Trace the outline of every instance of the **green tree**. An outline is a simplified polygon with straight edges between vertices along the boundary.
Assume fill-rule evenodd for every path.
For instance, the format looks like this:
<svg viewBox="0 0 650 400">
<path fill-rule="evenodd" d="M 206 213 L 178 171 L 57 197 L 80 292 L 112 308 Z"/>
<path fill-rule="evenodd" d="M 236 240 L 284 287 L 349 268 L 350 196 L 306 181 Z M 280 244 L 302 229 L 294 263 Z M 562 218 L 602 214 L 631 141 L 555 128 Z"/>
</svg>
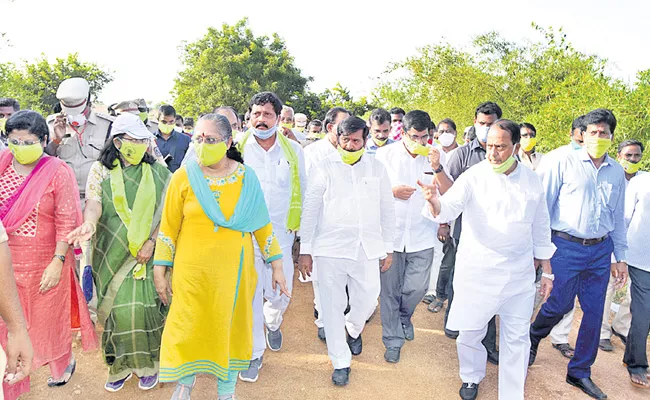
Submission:
<svg viewBox="0 0 650 400">
<path fill-rule="evenodd" d="M 330 108 L 337 106 L 344 107 L 354 115 L 362 117 L 366 116 L 375 106 L 369 102 L 365 96 L 355 99 L 350 93 L 349 89 L 345 87 L 339 82 L 333 88 L 327 89 L 319 94 L 308 92 L 292 101 L 286 103 L 293 107 L 295 111 L 305 113 L 311 119 L 323 119 Z"/>
<path fill-rule="evenodd" d="M 65 58 L 57 58 L 54 63 L 49 63 L 44 54 L 33 63 L 24 62 L 18 66 L 12 63 L 0 64 L 0 92 L 2 96 L 16 98 L 20 103 L 22 109 L 31 109 L 46 114 L 52 113 L 54 108 L 59 101 L 56 97 L 56 92 L 60 83 L 64 80 L 73 77 L 82 77 L 88 81 L 90 85 L 91 97 L 93 101 L 105 85 L 113 80 L 109 72 L 102 69 L 94 63 L 87 63 L 79 60 L 78 53 L 70 54 Z"/>
<path fill-rule="evenodd" d="M 204 37 L 193 43 L 185 43 L 182 47 L 182 55 L 183 69 L 175 80 L 173 92 L 175 107 L 184 115 L 195 115 L 209 111 L 220 105 L 230 105 L 241 111 L 247 108 L 248 102 L 253 95 L 261 91 L 273 91 L 285 102 L 291 103 L 305 94 L 306 85 L 313 78 L 303 77 L 300 70 L 294 64 L 294 59 L 289 53 L 283 40 L 275 33 L 270 38 L 266 36 L 254 36 L 252 31 L 248 28 L 248 21 L 245 17 L 234 25 L 223 24 L 220 30 L 210 27 Z"/>
</svg>

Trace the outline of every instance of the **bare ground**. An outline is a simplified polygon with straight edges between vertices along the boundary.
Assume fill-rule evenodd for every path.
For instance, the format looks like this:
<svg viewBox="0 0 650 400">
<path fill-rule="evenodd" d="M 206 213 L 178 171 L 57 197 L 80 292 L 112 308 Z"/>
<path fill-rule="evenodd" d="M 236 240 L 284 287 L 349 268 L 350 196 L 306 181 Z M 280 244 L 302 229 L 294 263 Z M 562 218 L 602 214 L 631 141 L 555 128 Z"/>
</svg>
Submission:
<svg viewBox="0 0 650 400">
<path fill-rule="evenodd" d="M 237 399 L 252 400 L 301 399 L 374 399 L 457 399 L 461 382 L 458 376 L 458 363 L 454 341 L 445 337 L 442 328 L 443 313 L 431 314 L 423 304 L 414 314 L 415 340 L 404 345 L 400 364 L 394 365 L 384 362 L 379 312 L 368 325 L 363 334 L 364 348 L 362 354 L 353 360 L 350 385 L 344 388 L 333 387 L 330 379 L 332 368 L 328 358 L 325 344 L 318 340 L 313 322 L 313 293 L 310 285 L 296 281 L 294 287 L 294 298 L 285 316 L 283 349 L 276 353 L 267 350 L 258 383 L 239 382 L 237 386 Z M 103 388 L 107 372 L 99 352 L 81 353 L 76 343 L 75 351 L 78 362 L 76 373 L 68 384 L 61 388 L 50 389 L 45 384 L 49 371 L 44 367 L 32 374 L 32 392 L 21 399 L 39 399 L 57 400 L 66 399 L 110 399 L 114 400 L 149 399 L 169 399 L 174 389 L 174 384 L 162 384 L 148 393 L 138 390 L 136 378 L 129 381 L 123 390 L 117 393 L 108 393 Z M 526 388 L 526 399 L 588 399 L 586 395 L 565 383 L 567 360 L 551 347 L 548 339 L 541 344 L 536 363 L 529 371 Z M 632 387 L 622 361 L 624 346 L 617 338 L 612 338 L 616 349 L 611 353 L 600 352 L 592 371 L 592 378 L 610 398 L 632 400 L 650 399 L 650 391 Z M 487 375 L 480 387 L 479 400 L 497 399 L 497 367 L 488 364 Z M 193 392 L 192 399 L 216 399 L 216 380 L 209 376 L 201 376 Z M 575 344 L 580 315 L 578 311 L 570 339 Z"/>
</svg>

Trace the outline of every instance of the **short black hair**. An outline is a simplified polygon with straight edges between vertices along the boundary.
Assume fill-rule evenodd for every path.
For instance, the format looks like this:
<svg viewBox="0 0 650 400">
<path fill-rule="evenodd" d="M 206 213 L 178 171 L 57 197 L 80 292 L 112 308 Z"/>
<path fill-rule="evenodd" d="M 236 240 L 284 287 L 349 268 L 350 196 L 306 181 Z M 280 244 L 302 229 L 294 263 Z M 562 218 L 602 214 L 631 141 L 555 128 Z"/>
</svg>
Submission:
<svg viewBox="0 0 650 400">
<path fill-rule="evenodd" d="M 337 127 L 337 136 L 347 136 L 362 129 L 362 135 L 364 140 L 366 139 L 369 133 L 369 129 L 366 122 L 362 119 L 356 116 L 349 116 L 340 123 Z"/>
<path fill-rule="evenodd" d="M 16 112 L 20 110 L 20 106 L 17 100 L 16 100 L 12 98 L 0 98 L 0 107 L 12 107 L 14 111 L 15 112 Z"/>
<path fill-rule="evenodd" d="M 467 131 L 466 138 L 468 141 L 472 141 L 476 139 L 477 138 L 475 126 L 471 126 L 469 130 Z"/>
<path fill-rule="evenodd" d="M 520 127 L 518 124 L 510 120 L 504 119 L 500 119 L 495 121 L 493 125 L 489 128 L 491 129 L 496 126 L 510 133 L 512 142 L 515 145 L 519 143 L 521 138 Z"/>
<path fill-rule="evenodd" d="M 8 136 L 13 130 L 26 130 L 30 133 L 38 137 L 41 142 L 47 142 L 49 135 L 49 129 L 45 119 L 42 115 L 34 111 L 28 110 L 23 110 L 15 113 L 6 121 L 5 130 L 5 135 Z"/>
<path fill-rule="evenodd" d="M 176 121 L 180 120 L 182 122 L 184 119 L 182 115 L 178 114 L 177 114 L 175 118 Z"/>
<path fill-rule="evenodd" d="M 480 113 L 488 115 L 492 115 L 497 114 L 497 119 L 501 119 L 502 115 L 502 111 L 498 104 L 491 102 L 483 102 L 476 108 L 475 113 L 475 118 Z"/>
<path fill-rule="evenodd" d="M 573 120 L 571 130 L 571 135 L 573 135 L 573 131 L 579 128 L 582 133 L 586 130 L 586 126 L 584 124 L 584 119 L 585 115 L 582 115 Z"/>
<path fill-rule="evenodd" d="M 282 108 L 282 103 L 278 96 L 274 93 L 268 91 L 255 94 L 252 98 L 249 103 L 248 111 L 251 111 L 253 105 L 259 105 L 261 106 L 271 102 L 276 116 L 280 115 Z"/>
<path fill-rule="evenodd" d="M 190 117 L 186 117 L 184 120 L 183 125 L 186 126 L 194 126 L 194 118 Z"/>
<path fill-rule="evenodd" d="M 307 132 L 311 126 L 317 126 L 322 128 L 323 123 L 319 120 L 315 119 L 311 121 L 310 122 L 306 128 Z"/>
<path fill-rule="evenodd" d="M 122 133 L 113 136 L 107 140 L 100 154 L 99 159 L 100 163 L 108 169 L 112 171 L 115 167 L 115 160 L 119 160 L 122 168 L 124 168 L 124 164 L 122 160 L 119 156 L 120 152 L 115 145 L 113 139 L 116 138 L 121 138 L 126 134 Z M 141 162 L 146 164 L 152 165 L 157 161 L 152 155 L 145 151 L 143 158 Z"/>
<path fill-rule="evenodd" d="M 403 121 L 405 133 L 412 129 L 414 129 L 419 132 L 430 129 L 432 125 L 431 119 L 428 113 L 424 111 L 420 110 L 414 110 L 409 112 L 405 115 Z"/>
<path fill-rule="evenodd" d="M 627 139 L 629 140 L 625 140 L 619 144 L 618 149 L 618 153 L 620 154 L 625 147 L 632 146 L 638 146 L 643 154 L 644 150 L 644 146 L 642 142 L 638 140 L 632 139 Z"/>
<path fill-rule="evenodd" d="M 382 108 L 378 108 L 373 110 L 369 118 L 369 123 L 375 122 L 379 125 L 381 125 L 387 122 L 390 124 L 391 122 L 391 117 L 389 113 L 389 112 Z"/>
<path fill-rule="evenodd" d="M 398 107 L 394 107 L 390 109 L 389 114 L 393 115 L 396 114 L 400 114 L 404 115 L 406 114 L 404 110 L 402 108 Z"/>
<path fill-rule="evenodd" d="M 537 134 L 535 126 L 529 123 L 525 122 L 519 125 L 520 127 L 520 129 L 525 128 L 530 129 L 535 134 Z"/>
<path fill-rule="evenodd" d="M 457 131 L 457 127 L 455 123 L 452 119 L 448 118 L 445 118 L 439 122 L 438 127 L 442 124 L 446 124 L 450 126 L 453 130 L 453 131 Z"/>
<path fill-rule="evenodd" d="M 589 112 L 584 116 L 583 125 L 586 129 L 588 125 L 596 124 L 605 123 L 609 126 L 611 133 L 614 134 L 617 123 L 616 117 L 614 115 L 610 110 L 602 108 L 598 108 Z"/>
<path fill-rule="evenodd" d="M 169 105 L 163 105 L 159 107 L 159 115 L 166 116 L 174 116 L 176 119 L 176 111 L 173 106 Z"/>
<path fill-rule="evenodd" d="M 323 122 L 323 126 L 327 132 L 327 126 L 330 124 L 334 124 L 334 122 L 337 118 L 339 114 L 344 113 L 350 115 L 350 112 L 346 109 L 342 107 L 334 107 L 327 111 L 325 118 Z"/>
</svg>

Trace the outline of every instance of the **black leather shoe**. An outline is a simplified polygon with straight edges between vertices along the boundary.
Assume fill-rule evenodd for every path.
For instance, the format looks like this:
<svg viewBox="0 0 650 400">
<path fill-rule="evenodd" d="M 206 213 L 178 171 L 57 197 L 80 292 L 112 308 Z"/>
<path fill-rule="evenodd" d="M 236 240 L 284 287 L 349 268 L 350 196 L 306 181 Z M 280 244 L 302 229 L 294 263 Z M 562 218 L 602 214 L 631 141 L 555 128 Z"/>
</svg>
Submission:
<svg viewBox="0 0 650 400">
<path fill-rule="evenodd" d="M 571 377 L 570 375 L 566 375 L 566 381 L 567 383 L 580 389 L 586 394 L 593 398 L 598 399 L 608 399 L 607 395 L 602 392 L 595 384 L 590 378 L 580 378 L 582 379 Z"/>
<path fill-rule="evenodd" d="M 471 383 L 463 383 L 459 392 L 461 400 L 474 400 L 477 398 L 478 392 L 479 384 Z"/>
<path fill-rule="evenodd" d="M 395 347 L 390 347 L 392 348 L 387 348 L 385 353 L 384 356 L 385 361 L 389 362 L 390 363 L 398 363 L 400 360 L 400 356 L 401 348 Z"/>
<path fill-rule="evenodd" d="M 323 327 L 319 327 L 318 330 L 318 337 L 321 341 L 325 342 L 326 341 L 326 337 L 324 328 Z"/>
<path fill-rule="evenodd" d="M 528 365 L 529 367 L 533 365 L 536 359 L 537 351 L 538 351 L 539 341 L 534 339 L 531 335 L 531 342 L 529 360 Z"/>
<path fill-rule="evenodd" d="M 349 376 L 351 371 L 350 367 L 346 367 L 348 368 L 336 369 L 334 371 L 332 377 L 332 382 L 337 386 L 344 386 L 348 384 L 349 382 Z"/>
<path fill-rule="evenodd" d="M 362 338 L 360 334 L 356 339 L 351 337 L 348 333 L 347 338 L 347 343 L 349 347 L 352 354 L 352 355 L 356 356 L 362 353 Z"/>
<path fill-rule="evenodd" d="M 627 337 L 618 332 L 612 328 L 612 334 L 616 336 L 621 340 L 623 344 L 626 344 L 627 340 Z"/>
<path fill-rule="evenodd" d="M 496 350 L 491 350 L 493 351 L 488 350 L 487 353 L 487 361 L 494 365 L 499 365 L 499 352 Z"/>
<path fill-rule="evenodd" d="M 314 318 L 317 319 L 319 318 L 319 313 L 315 307 L 314 308 Z"/>
<path fill-rule="evenodd" d="M 599 348 L 604 351 L 608 352 L 612 352 L 614 349 L 610 339 L 603 339 L 599 341 Z"/>
<path fill-rule="evenodd" d="M 444 330 L 445 336 L 446 336 L 451 339 L 457 339 L 459 333 L 456 331 L 448 330 L 446 327 Z"/>
</svg>

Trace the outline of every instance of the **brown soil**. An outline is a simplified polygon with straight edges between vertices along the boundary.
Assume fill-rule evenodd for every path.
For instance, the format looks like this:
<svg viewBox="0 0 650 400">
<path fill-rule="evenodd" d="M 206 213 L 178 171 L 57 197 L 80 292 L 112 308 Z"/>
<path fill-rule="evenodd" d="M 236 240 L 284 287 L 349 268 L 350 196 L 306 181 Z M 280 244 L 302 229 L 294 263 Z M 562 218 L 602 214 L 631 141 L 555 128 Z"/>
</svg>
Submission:
<svg viewBox="0 0 650 400">
<path fill-rule="evenodd" d="M 237 383 L 238 399 L 252 400 L 299 399 L 373 399 L 457 399 L 460 382 L 455 342 L 445 337 L 442 330 L 443 313 L 431 314 L 423 304 L 414 315 L 416 339 L 404 345 L 400 364 L 394 365 L 384 362 L 380 320 L 378 311 L 363 333 L 364 349 L 362 354 L 353 360 L 350 385 L 344 388 L 334 387 L 330 379 L 332 370 L 325 344 L 317 340 L 314 322 L 311 284 L 300 283 L 296 279 L 293 300 L 285 316 L 283 349 L 276 353 L 267 350 L 258 383 Z M 137 380 L 132 378 L 119 393 L 108 393 L 103 388 L 107 372 L 99 351 L 88 353 L 76 352 L 78 363 L 76 373 L 68 384 L 61 388 L 49 389 L 45 383 L 49 370 L 43 367 L 32 375 L 32 392 L 21 399 L 46 399 L 50 400 L 71 399 L 110 399 L 114 400 L 149 399 L 170 399 L 175 384 L 164 384 L 147 393 L 137 389 Z M 587 399 L 586 395 L 565 383 L 566 366 L 568 361 L 552 348 L 549 339 L 541 344 L 536 363 L 529 371 L 526 389 L 526 399 Z M 634 388 L 622 363 L 624 345 L 614 337 L 615 350 L 610 353 L 600 352 L 592 371 L 592 378 L 611 399 L 650 399 L 650 390 Z M 479 400 L 497 399 L 497 367 L 489 364 L 486 377 L 480 386 Z M 213 377 L 201 376 L 193 392 L 192 399 L 216 399 L 216 383 Z M 580 315 L 578 311 L 570 339 L 575 344 Z"/>
</svg>

